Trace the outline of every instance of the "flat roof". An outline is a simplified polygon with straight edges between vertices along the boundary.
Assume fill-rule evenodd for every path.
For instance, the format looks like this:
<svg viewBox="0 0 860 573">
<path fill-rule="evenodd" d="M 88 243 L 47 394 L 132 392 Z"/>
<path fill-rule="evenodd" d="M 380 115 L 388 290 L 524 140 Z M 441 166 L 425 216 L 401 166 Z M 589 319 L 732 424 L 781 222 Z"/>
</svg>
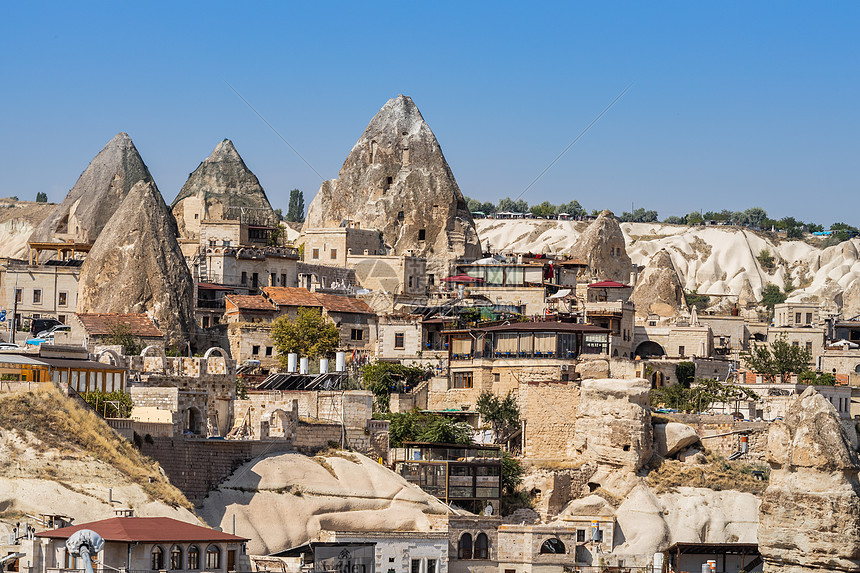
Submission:
<svg viewBox="0 0 860 573">
<path fill-rule="evenodd" d="M 510 331 L 554 332 L 576 332 L 601 334 L 611 332 L 608 329 L 589 324 L 554 322 L 520 322 L 504 325 L 498 325 L 475 329 L 487 332 Z"/>
<path fill-rule="evenodd" d="M 664 553 L 671 554 L 716 554 L 714 553 L 745 555 L 752 554 L 759 554 L 759 547 L 757 543 L 709 543 L 687 542 L 677 542 L 665 550 Z"/>
</svg>

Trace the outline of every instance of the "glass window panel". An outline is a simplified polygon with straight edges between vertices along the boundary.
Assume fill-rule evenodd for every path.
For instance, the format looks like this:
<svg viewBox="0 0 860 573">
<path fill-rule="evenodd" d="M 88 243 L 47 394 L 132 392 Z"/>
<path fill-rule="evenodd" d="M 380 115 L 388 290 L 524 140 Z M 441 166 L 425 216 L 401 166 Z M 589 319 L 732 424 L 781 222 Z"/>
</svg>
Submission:
<svg viewBox="0 0 860 573">
<path fill-rule="evenodd" d="M 539 333 L 535 333 L 534 338 L 534 350 L 535 356 L 541 357 L 552 356 L 555 354 L 556 344 L 556 334 L 549 332 L 541 332 Z"/>
</svg>

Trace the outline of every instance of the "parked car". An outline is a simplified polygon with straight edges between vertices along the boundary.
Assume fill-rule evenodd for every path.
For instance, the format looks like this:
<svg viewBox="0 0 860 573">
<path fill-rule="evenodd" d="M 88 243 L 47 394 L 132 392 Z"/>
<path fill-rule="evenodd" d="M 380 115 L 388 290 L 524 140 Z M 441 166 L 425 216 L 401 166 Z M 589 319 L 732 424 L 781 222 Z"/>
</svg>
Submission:
<svg viewBox="0 0 860 573">
<path fill-rule="evenodd" d="M 71 332 L 71 327 L 67 325 L 59 324 L 55 325 L 48 329 L 38 333 L 36 336 L 38 338 L 43 338 L 49 334 L 53 334 L 57 332 Z"/>
<path fill-rule="evenodd" d="M 16 350 L 21 348 L 18 344 L 9 342 L 0 342 L 0 351 L 5 350 Z"/>
<path fill-rule="evenodd" d="M 30 325 L 30 333 L 35 336 L 36 336 L 40 333 L 48 330 L 54 326 L 63 324 L 59 320 L 50 318 L 41 318 L 37 319 L 32 319 Z"/>
</svg>

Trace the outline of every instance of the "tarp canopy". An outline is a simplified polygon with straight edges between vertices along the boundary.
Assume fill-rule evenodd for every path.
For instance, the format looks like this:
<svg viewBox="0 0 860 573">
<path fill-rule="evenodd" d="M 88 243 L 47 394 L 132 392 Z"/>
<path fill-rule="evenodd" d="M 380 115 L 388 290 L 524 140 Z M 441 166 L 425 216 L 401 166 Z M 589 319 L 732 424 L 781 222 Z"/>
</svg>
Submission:
<svg viewBox="0 0 860 573">
<path fill-rule="evenodd" d="M 561 299 L 565 297 L 570 295 L 572 289 L 561 289 L 556 293 L 548 297 L 548 299 Z"/>
<path fill-rule="evenodd" d="M 484 282 L 484 279 L 474 277 L 464 274 L 458 274 L 441 279 L 442 281 L 449 282 L 456 282 L 471 283 Z"/>
</svg>

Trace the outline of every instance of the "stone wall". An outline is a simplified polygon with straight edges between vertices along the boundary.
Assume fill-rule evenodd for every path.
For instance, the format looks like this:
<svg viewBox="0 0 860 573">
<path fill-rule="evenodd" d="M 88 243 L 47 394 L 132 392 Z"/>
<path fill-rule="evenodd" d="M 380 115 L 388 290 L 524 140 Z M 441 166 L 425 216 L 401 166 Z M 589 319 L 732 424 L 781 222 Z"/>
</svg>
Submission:
<svg viewBox="0 0 860 573">
<path fill-rule="evenodd" d="M 298 402 L 298 417 L 339 424 L 344 423 L 348 429 L 364 429 L 372 416 L 372 406 L 373 396 L 371 392 L 366 390 L 351 390 L 347 391 L 285 391 L 249 392 L 247 399 L 233 401 L 234 419 L 238 422 L 250 410 L 250 425 L 258 428 L 261 417 L 279 410 L 290 413 L 293 401 Z"/>
<path fill-rule="evenodd" d="M 543 459 L 548 460 L 573 459 L 577 457 L 577 453 L 572 444 L 576 429 L 576 422 L 580 399 L 580 385 L 575 382 L 536 382 L 521 384 L 519 393 L 522 419 L 524 420 L 523 453 L 525 457 L 537 460 Z"/>
<path fill-rule="evenodd" d="M 191 502 L 200 502 L 207 493 L 244 463 L 258 456 L 289 451 L 293 451 L 293 446 L 290 442 L 267 441 L 209 440 L 177 437 L 173 438 L 153 437 L 151 442 L 143 440 L 140 447 L 141 452 L 157 461 L 165 472 L 172 484 L 182 491 Z"/>
</svg>

